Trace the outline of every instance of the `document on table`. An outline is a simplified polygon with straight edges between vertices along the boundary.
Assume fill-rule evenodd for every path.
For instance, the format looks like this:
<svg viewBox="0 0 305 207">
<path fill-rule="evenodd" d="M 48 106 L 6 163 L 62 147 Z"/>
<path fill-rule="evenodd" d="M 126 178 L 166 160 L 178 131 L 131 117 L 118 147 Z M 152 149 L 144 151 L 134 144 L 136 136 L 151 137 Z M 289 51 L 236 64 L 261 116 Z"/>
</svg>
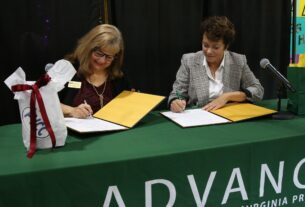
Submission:
<svg viewBox="0 0 305 207">
<path fill-rule="evenodd" d="M 223 107 L 219 109 L 212 111 L 211 112 L 217 115 L 221 116 L 230 120 L 234 122 L 250 119 L 257 117 L 273 114 L 277 112 L 277 111 L 253 104 L 249 103 L 230 103 L 228 104 L 227 104 Z"/>
<path fill-rule="evenodd" d="M 227 123 L 235 122 L 253 118 L 267 115 L 272 114 L 278 112 L 267 108 L 248 103 L 230 103 L 219 109 L 215 110 L 209 112 L 201 109 L 189 109 L 184 111 L 180 113 L 176 113 L 169 111 L 160 113 L 178 124 L 183 127 L 187 127 L 216 124 Z"/>
<path fill-rule="evenodd" d="M 137 92 L 127 91 L 123 91 L 111 101 L 97 112 L 93 116 L 97 118 L 131 128 L 137 123 L 148 113 L 162 101 L 166 98 L 163 96 Z"/>
<path fill-rule="evenodd" d="M 200 109 L 192 109 L 186 110 L 180 113 L 177 113 L 169 111 L 165 112 L 161 112 L 161 114 L 162 114 L 178 124 L 183 127 L 188 127 L 206 125 L 219 124 L 224 123 L 231 122 L 230 120 L 226 119 L 214 114 L 204 110 Z"/>
<path fill-rule="evenodd" d="M 136 92 L 128 91 L 123 91 L 106 105 L 94 114 L 92 118 L 83 119 L 71 118 L 65 118 L 66 126 L 71 129 L 80 133 L 100 132 L 109 131 L 125 130 L 131 128 L 164 99 L 166 97 L 156 95 Z"/>
<path fill-rule="evenodd" d="M 75 118 L 65 118 L 65 122 L 67 127 L 72 130 L 76 131 L 80 133 L 84 133 L 101 132 L 111 131 L 124 130 L 128 129 L 128 128 L 123 126 L 106 121 L 100 119 L 94 118 L 81 119 Z"/>
</svg>

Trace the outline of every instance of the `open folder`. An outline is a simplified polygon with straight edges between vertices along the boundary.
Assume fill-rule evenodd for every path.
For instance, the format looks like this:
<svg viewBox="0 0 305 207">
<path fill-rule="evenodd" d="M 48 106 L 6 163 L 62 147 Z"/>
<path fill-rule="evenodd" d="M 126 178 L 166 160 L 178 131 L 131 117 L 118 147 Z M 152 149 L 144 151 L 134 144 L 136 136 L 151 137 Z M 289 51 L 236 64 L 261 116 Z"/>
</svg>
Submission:
<svg viewBox="0 0 305 207">
<path fill-rule="evenodd" d="M 248 103 L 230 103 L 219 109 L 215 110 L 209 112 L 201 109 L 202 108 L 196 109 L 189 109 L 184 111 L 180 113 L 176 113 L 169 111 L 165 112 L 161 112 L 161 114 L 168 118 L 179 125 L 183 127 L 188 127 L 209 125 L 218 124 L 230 123 L 244 120 L 262 116 L 268 115 L 278 112 L 274 110 Z"/>
<path fill-rule="evenodd" d="M 106 105 L 94 114 L 92 118 L 84 119 L 65 118 L 67 127 L 73 130 L 81 133 L 94 132 L 110 131 L 121 130 L 125 130 L 131 128 L 137 124 L 142 118 L 152 110 L 160 103 L 166 98 L 163 96 L 149 94 L 137 92 L 127 91 L 123 91 Z"/>
</svg>

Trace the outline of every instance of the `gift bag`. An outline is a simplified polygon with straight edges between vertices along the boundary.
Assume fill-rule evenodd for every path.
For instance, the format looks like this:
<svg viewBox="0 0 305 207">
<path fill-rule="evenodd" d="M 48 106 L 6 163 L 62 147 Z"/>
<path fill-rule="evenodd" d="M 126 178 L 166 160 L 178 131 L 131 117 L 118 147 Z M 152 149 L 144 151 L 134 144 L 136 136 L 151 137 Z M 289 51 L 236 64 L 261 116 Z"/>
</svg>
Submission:
<svg viewBox="0 0 305 207">
<path fill-rule="evenodd" d="M 66 82 L 72 79 L 76 72 L 74 68 L 70 62 L 65 60 L 58 60 L 48 72 L 39 78 L 36 82 L 30 81 L 26 81 L 26 76 L 24 72 L 20 67 L 3 82 L 15 93 L 14 99 L 18 100 L 22 126 L 22 132 L 23 142 L 28 151 L 27 157 L 31 158 L 37 149 L 43 149 L 52 148 L 65 145 L 65 141 L 67 136 L 67 131 L 57 92 L 58 93 L 63 88 Z"/>
<path fill-rule="evenodd" d="M 296 90 L 296 92 L 287 91 L 287 95 L 288 99 L 287 110 L 296 114 L 300 115 L 304 115 L 305 113 L 305 68 L 303 67 L 288 67 L 287 73 L 287 77 L 290 82 Z"/>
</svg>

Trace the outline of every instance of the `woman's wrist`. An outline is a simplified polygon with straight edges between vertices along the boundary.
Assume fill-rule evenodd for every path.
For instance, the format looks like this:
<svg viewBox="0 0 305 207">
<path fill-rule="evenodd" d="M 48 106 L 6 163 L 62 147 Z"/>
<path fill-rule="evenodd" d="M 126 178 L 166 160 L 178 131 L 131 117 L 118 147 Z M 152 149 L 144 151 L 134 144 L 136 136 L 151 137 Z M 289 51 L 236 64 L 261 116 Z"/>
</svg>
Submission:
<svg viewBox="0 0 305 207">
<path fill-rule="evenodd" d="M 67 105 L 61 104 L 62 109 L 63 113 L 64 116 L 67 117 L 73 117 L 73 107 Z"/>
<path fill-rule="evenodd" d="M 227 101 L 225 102 L 234 101 L 241 102 L 246 100 L 246 94 L 244 92 L 240 91 L 235 91 L 233 92 L 229 92 L 225 93 L 222 95 L 224 99 L 225 100 Z"/>
</svg>

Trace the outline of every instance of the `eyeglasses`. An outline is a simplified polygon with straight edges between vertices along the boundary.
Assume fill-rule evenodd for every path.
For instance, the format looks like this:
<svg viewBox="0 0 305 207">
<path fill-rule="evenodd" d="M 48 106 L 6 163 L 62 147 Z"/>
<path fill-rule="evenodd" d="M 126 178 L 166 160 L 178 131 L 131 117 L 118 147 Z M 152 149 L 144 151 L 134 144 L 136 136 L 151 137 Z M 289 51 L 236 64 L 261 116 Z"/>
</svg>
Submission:
<svg viewBox="0 0 305 207">
<path fill-rule="evenodd" d="M 97 58 L 101 58 L 105 57 L 105 60 L 108 62 L 112 62 L 116 57 L 116 55 L 108 55 L 103 52 L 98 48 L 94 48 L 93 51 L 93 55 Z"/>
</svg>

